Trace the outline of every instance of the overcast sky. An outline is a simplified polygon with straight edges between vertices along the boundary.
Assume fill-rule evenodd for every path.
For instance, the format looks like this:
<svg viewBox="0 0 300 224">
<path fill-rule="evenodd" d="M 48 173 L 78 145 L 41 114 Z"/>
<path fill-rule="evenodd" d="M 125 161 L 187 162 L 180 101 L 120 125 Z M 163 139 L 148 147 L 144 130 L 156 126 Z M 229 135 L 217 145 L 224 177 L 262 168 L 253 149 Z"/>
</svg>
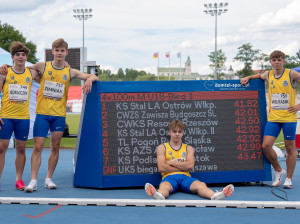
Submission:
<svg viewBox="0 0 300 224">
<path fill-rule="evenodd" d="M 159 59 L 160 67 L 169 67 L 169 62 L 164 53 L 170 51 L 171 57 L 171 66 L 179 67 L 180 61 L 177 57 L 177 53 L 181 51 L 183 65 L 189 55 L 192 62 L 192 72 L 197 72 L 201 74 L 213 73 L 208 66 L 209 62 L 208 55 L 215 50 L 215 18 L 204 13 L 204 3 L 227 2 L 225 1 L 175 0 L 46 0 L 1 0 L 0 15 L 1 24 L 8 23 L 20 31 L 28 40 L 36 44 L 38 52 L 37 57 L 44 61 L 44 48 L 50 48 L 53 41 L 62 37 L 68 42 L 70 48 L 82 47 L 82 22 L 73 18 L 73 9 L 82 8 L 92 8 L 93 17 L 85 22 L 85 45 L 87 49 L 87 60 L 95 61 L 103 68 L 111 69 L 114 73 L 120 68 L 129 68 L 143 70 L 156 74 L 157 60 L 153 58 L 153 53 L 159 52 Z M 218 49 L 222 49 L 227 58 L 227 70 L 231 64 L 234 70 L 242 69 L 242 63 L 232 61 L 237 53 L 240 46 L 250 42 L 254 49 L 259 49 L 268 54 L 273 50 L 278 49 L 292 56 L 300 49 L 300 0 L 228 0 L 228 12 L 218 17 Z"/>
</svg>

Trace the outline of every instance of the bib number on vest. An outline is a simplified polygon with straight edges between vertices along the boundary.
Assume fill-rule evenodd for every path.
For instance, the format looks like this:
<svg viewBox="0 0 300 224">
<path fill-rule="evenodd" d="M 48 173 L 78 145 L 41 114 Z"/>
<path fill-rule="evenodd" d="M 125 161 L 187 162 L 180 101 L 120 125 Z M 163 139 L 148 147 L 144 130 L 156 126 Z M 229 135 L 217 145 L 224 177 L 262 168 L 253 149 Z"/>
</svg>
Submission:
<svg viewBox="0 0 300 224">
<path fill-rule="evenodd" d="M 289 103 L 289 94 L 281 93 L 283 94 L 272 94 L 271 99 L 271 109 L 274 110 L 287 110 L 290 104 Z"/>
<path fill-rule="evenodd" d="M 52 82 L 52 81 L 45 80 L 45 82 L 43 94 L 44 97 L 60 99 L 63 97 L 64 92 L 65 84 L 56 82 Z"/>
<path fill-rule="evenodd" d="M 28 85 L 10 84 L 9 85 L 9 101 L 17 101 L 26 102 L 28 101 L 29 91 L 29 87 Z"/>
</svg>

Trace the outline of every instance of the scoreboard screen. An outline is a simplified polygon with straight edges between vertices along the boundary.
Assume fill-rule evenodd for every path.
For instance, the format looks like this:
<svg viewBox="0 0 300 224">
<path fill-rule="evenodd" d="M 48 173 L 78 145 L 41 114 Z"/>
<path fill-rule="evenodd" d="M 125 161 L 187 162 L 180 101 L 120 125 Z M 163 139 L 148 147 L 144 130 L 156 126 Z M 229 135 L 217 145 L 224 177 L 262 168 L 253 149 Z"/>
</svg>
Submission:
<svg viewBox="0 0 300 224">
<path fill-rule="evenodd" d="M 80 70 L 80 59 L 81 61 L 80 52 L 80 48 L 69 48 L 68 51 L 68 55 L 66 56 L 66 60 L 71 67 L 72 68 L 79 70 Z M 51 61 L 55 58 L 54 57 L 52 53 L 52 49 L 45 49 L 45 61 Z"/>
<path fill-rule="evenodd" d="M 262 135 L 266 121 L 266 105 L 264 83 L 260 80 L 251 81 L 247 86 L 240 85 L 238 80 L 233 81 L 182 81 L 160 82 L 107 82 L 99 83 L 98 99 L 99 103 L 98 127 L 100 136 L 99 147 L 99 160 L 102 183 L 102 187 L 143 186 L 148 181 L 158 185 L 161 177 L 157 170 L 156 155 L 156 147 L 165 142 L 169 141 L 168 126 L 172 120 L 181 120 L 185 125 L 183 141 L 195 149 L 195 165 L 191 175 L 207 183 L 258 181 L 270 179 L 270 165 L 264 158 L 262 150 Z"/>
</svg>

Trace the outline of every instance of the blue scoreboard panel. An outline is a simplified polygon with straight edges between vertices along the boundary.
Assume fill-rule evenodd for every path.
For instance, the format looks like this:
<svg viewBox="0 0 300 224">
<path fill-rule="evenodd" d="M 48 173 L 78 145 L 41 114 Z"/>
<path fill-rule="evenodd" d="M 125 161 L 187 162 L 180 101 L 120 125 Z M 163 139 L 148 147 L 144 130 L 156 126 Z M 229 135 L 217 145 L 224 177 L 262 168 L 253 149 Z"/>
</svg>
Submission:
<svg viewBox="0 0 300 224">
<path fill-rule="evenodd" d="M 262 181 L 271 180 L 271 172 L 270 165 L 264 157 L 262 149 L 262 140 L 266 119 L 266 109 L 265 86 L 263 80 L 251 80 L 246 86 L 242 86 L 238 80 L 211 80 L 207 81 L 167 81 L 117 82 L 94 82 L 92 92 L 85 98 L 77 146 L 74 161 L 74 186 L 101 188 L 143 186 L 147 181 L 158 185 L 162 177 L 158 171 L 156 161 L 156 146 L 169 140 L 168 131 L 168 124 L 175 119 L 183 121 L 186 126 L 183 141 L 195 148 L 195 164 L 192 176 L 206 183 L 224 183 Z"/>
</svg>

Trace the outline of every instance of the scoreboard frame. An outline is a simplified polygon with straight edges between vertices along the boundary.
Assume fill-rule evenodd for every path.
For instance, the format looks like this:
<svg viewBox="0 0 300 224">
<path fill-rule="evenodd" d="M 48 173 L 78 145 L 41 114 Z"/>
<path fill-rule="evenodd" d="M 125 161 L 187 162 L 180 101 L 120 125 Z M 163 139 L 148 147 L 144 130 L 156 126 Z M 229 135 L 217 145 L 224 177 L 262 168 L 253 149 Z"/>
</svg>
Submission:
<svg viewBox="0 0 300 224">
<path fill-rule="evenodd" d="M 256 91 L 258 92 L 261 139 L 263 138 L 264 128 L 267 121 L 265 86 L 263 80 L 251 80 L 246 86 L 242 86 L 238 80 L 203 80 L 198 81 L 150 81 L 128 82 L 97 82 L 93 83 L 92 92 L 84 97 L 77 143 L 74 159 L 74 177 L 73 186 L 78 187 L 107 188 L 144 186 L 147 181 L 157 186 L 161 180 L 160 173 L 148 174 L 104 175 L 102 137 L 101 98 L 101 94 L 106 93 L 120 93 L 171 92 L 175 93 L 186 92 L 217 91 L 244 91 Z M 271 165 L 264 156 L 263 161 L 264 169 L 252 170 L 216 171 L 204 172 L 192 172 L 191 175 L 206 183 L 227 183 L 242 182 L 265 181 L 272 180 L 271 171 Z"/>
</svg>

